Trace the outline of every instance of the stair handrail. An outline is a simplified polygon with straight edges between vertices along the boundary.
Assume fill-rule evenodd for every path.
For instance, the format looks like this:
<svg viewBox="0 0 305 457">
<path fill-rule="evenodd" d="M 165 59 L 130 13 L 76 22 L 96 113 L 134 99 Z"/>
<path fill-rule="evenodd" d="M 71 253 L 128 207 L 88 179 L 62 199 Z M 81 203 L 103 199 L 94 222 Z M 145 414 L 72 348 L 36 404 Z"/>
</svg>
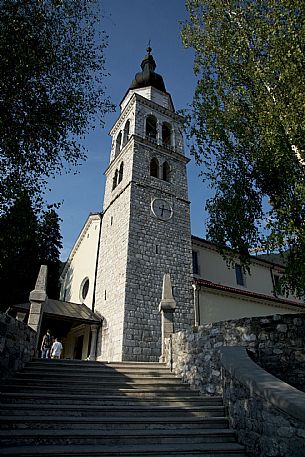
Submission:
<svg viewBox="0 0 305 457">
<path fill-rule="evenodd" d="M 276 408 L 297 419 L 305 422 L 305 393 L 288 384 L 269 373 L 253 361 L 248 354 L 246 348 L 237 346 L 231 347 L 223 347 L 220 351 L 220 356 L 221 364 L 227 372 L 241 384 L 246 386 L 249 390 L 251 395 L 256 394 L 271 404 Z"/>
</svg>

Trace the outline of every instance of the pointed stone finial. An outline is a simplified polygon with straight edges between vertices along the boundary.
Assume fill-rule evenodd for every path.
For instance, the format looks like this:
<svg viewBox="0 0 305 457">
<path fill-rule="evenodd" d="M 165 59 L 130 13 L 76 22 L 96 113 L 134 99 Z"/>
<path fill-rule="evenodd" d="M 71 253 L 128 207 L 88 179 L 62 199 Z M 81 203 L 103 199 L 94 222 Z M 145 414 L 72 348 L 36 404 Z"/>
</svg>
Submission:
<svg viewBox="0 0 305 457">
<path fill-rule="evenodd" d="M 171 281 L 170 274 L 166 273 L 163 277 L 163 281 L 162 298 L 159 306 L 159 310 L 161 313 L 161 351 L 160 362 L 165 362 L 165 349 L 166 341 L 171 335 L 174 331 L 174 313 L 176 306 L 176 302 L 173 297 Z"/>
<path fill-rule="evenodd" d="M 37 333 L 36 338 L 38 343 L 41 325 L 44 306 L 47 300 L 47 294 L 46 290 L 47 284 L 47 265 L 41 265 L 34 290 L 31 291 L 29 299 L 30 301 L 30 311 L 28 321 L 28 325 Z"/>
<path fill-rule="evenodd" d="M 172 290 L 171 280 L 169 272 L 163 275 L 163 281 L 162 296 L 161 301 L 159 306 L 159 310 L 167 311 L 174 311 L 176 307 L 176 302 L 173 297 Z"/>
<path fill-rule="evenodd" d="M 31 300 L 40 301 L 45 301 L 46 297 L 47 277 L 47 266 L 45 265 L 41 265 L 39 273 L 36 282 L 35 288 L 34 290 L 30 292 L 30 302 Z"/>
</svg>

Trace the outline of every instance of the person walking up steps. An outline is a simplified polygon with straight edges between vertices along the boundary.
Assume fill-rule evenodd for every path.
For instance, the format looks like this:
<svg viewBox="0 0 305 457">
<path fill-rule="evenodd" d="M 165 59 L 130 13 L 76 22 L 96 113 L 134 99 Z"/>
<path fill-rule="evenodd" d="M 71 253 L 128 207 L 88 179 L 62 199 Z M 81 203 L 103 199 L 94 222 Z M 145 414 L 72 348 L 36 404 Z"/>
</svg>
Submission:
<svg viewBox="0 0 305 457">
<path fill-rule="evenodd" d="M 63 349 L 62 343 L 57 339 L 59 338 L 55 338 L 55 341 L 52 346 L 51 351 L 51 358 L 54 359 L 60 359 L 61 355 L 61 353 Z"/>
<path fill-rule="evenodd" d="M 47 330 L 46 334 L 43 336 L 41 348 L 41 358 L 49 358 L 50 356 L 50 351 L 52 344 L 52 338 L 50 332 L 50 330 Z"/>
</svg>

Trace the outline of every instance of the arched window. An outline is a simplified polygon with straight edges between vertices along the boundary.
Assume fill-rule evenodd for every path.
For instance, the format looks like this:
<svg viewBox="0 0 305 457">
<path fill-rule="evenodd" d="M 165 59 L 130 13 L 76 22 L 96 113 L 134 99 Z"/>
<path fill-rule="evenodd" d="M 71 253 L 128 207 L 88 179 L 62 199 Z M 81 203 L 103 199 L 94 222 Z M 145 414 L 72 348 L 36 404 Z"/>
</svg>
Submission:
<svg viewBox="0 0 305 457">
<path fill-rule="evenodd" d="M 165 181 L 169 181 L 170 175 L 170 167 L 168 163 L 168 162 L 165 161 L 163 164 L 162 169 L 162 179 Z"/>
<path fill-rule="evenodd" d="M 127 143 L 129 138 L 130 122 L 128 119 L 126 123 L 125 122 L 123 137 L 123 146 Z"/>
<path fill-rule="evenodd" d="M 171 144 L 171 128 L 170 124 L 166 123 L 163 123 L 162 126 L 162 141 L 163 145 L 166 145 L 170 146 Z"/>
<path fill-rule="evenodd" d="M 157 121 L 155 117 L 151 115 L 148 115 L 146 119 L 146 137 L 151 140 L 156 140 L 157 136 Z"/>
<path fill-rule="evenodd" d="M 155 158 L 153 158 L 150 163 L 150 175 L 157 178 L 159 177 L 159 163 L 157 159 Z"/>
<path fill-rule="evenodd" d="M 117 137 L 116 140 L 115 151 L 115 155 L 116 157 L 119 153 L 121 149 L 122 133 L 123 132 L 120 132 Z"/>
<path fill-rule="evenodd" d="M 113 177 L 113 182 L 112 189 L 113 191 L 116 187 L 118 183 L 118 170 L 116 169 Z"/>
<path fill-rule="evenodd" d="M 118 177 L 118 183 L 120 183 L 122 181 L 123 177 L 123 172 L 124 166 L 123 161 L 120 165 Z"/>
</svg>

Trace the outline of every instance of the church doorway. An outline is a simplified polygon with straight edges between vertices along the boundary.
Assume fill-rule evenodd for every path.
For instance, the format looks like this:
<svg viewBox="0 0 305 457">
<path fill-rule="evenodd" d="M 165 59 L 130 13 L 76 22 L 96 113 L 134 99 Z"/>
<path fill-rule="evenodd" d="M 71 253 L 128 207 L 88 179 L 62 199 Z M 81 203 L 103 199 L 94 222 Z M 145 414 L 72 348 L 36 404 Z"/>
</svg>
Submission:
<svg viewBox="0 0 305 457">
<path fill-rule="evenodd" d="M 76 338 L 76 339 L 74 351 L 74 359 L 78 359 L 80 360 L 82 359 L 83 347 L 84 339 L 84 335 L 81 335 Z"/>
</svg>

